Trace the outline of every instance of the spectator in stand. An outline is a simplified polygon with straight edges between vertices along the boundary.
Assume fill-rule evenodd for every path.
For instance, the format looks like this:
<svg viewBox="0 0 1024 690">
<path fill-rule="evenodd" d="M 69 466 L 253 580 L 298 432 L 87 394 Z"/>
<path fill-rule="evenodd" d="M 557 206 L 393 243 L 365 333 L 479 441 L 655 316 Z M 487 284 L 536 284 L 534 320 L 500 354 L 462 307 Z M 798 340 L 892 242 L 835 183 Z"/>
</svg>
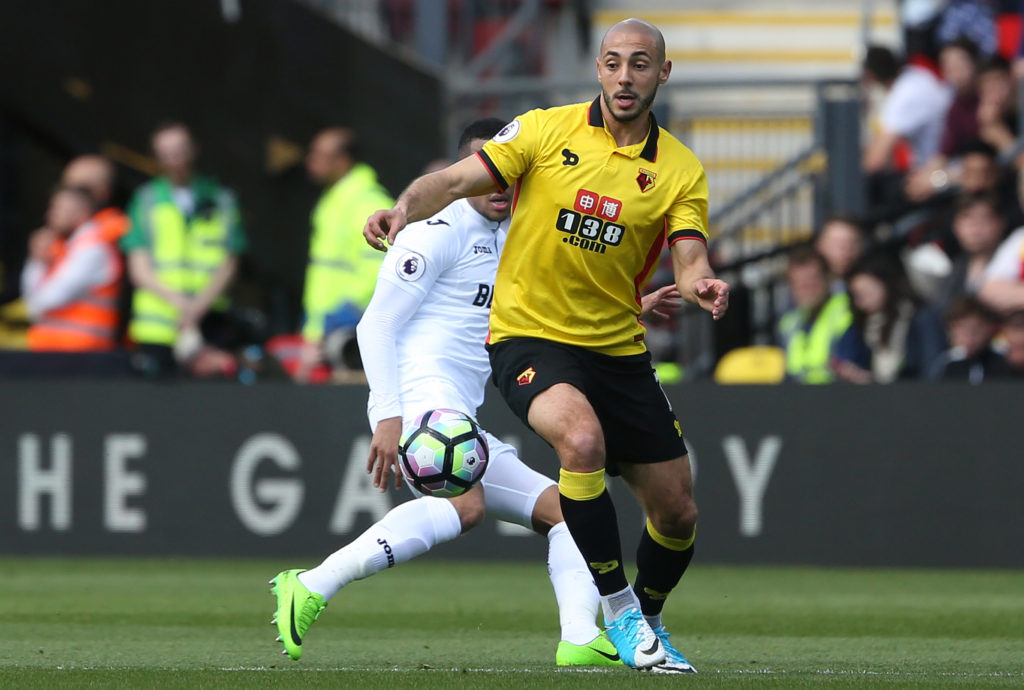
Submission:
<svg viewBox="0 0 1024 690">
<path fill-rule="evenodd" d="M 178 122 L 170 122 L 156 127 L 151 139 L 153 151 L 163 174 L 137 189 L 129 205 L 130 231 L 121 241 L 128 258 L 130 278 L 135 288 L 129 334 L 147 360 L 143 368 L 152 373 L 165 374 L 177 371 L 179 359 L 187 358 L 201 345 L 204 337 L 217 337 L 217 333 L 227 328 L 228 299 L 225 293 L 237 270 L 238 256 L 246 250 L 247 243 L 235 194 L 212 179 L 194 172 L 196 146 L 188 126 Z"/>
<path fill-rule="evenodd" d="M 46 227 L 34 233 L 30 241 L 28 260 L 22 274 L 22 292 L 32 323 L 28 333 L 29 350 L 72 352 L 114 350 L 118 319 L 117 301 L 122 267 L 121 259 L 100 223 L 92 219 L 96 209 L 94 197 L 88 188 L 76 187 L 61 187 L 52 195 L 46 218 Z"/>
<path fill-rule="evenodd" d="M 1007 317 L 1002 330 L 1002 338 L 1005 344 L 1003 355 L 1016 378 L 1024 377 L 1024 310 L 1014 312 Z"/>
<path fill-rule="evenodd" d="M 814 243 L 815 250 L 825 259 L 829 272 L 833 279 L 831 289 L 832 293 L 846 293 L 846 284 L 844 278 L 853 264 L 865 251 L 865 237 L 860 221 L 850 216 L 834 215 L 825 222 Z"/>
<path fill-rule="evenodd" d="M 950 349 L 940 355 L 932 365 L 929 377 L 936 380 L 961 381 L 977 384 L 987 380 L 1010 377 L 1013 373 L 1003 356 L 992 347 L 992 342 L 1000 327 L 1000 317 L 974 297 L 962 297 L 953 303 L 946 314 L 946 325 Z"/>
<path fill-rule="evenodd" d="M 911 289 L 901 262 L 882 248 L 867 254 L 858 261 L 848 274 L 849 292 L 853 324 L 843 337 L 837 349 L 837 360 L 834 365 L 838 379 L 855 383 L 889 383 L 899 379 L 924 377 L 929 366 L 947 346 L 941 321 L 934 309 L 922 304 Z"/>
<path fill-rule="evenodd" d="M 987 305 L 1002 313 L 1009 313 L 1024 309 L 1024 227 L 1020 227 L 1010 234 L 1008 238 L 1001 243 L 995 253 L 983 276 L 979 296 Z"/>
<path fill-rule="evenodd" d="M 910 165 L 921 165 L 938 152 L 946 114 L 952 101 L 952 89 L 942 82 L 937 73 L 924 64 L 912 63 L 902 66 L 891 50 L 881 46 L 872 46 L 867 50 L 863 70 L 863 80 L 867 86 L 880 86 L 886 91 L 878 129 L 869 139 L 863 155 L 862 166 L 867 174 L 882 173 L 893 168 L 893 155 L 902 140 L 910 147 Z"/>
<path fill-rule="evenodd" d="M 307 170 L 312 179 L 325 188 L 312 214 L 312 231 L 309 260 L 304 289 L 305 324 L 302 331 L 303 345 L 295 377 L 299 382 L 308 382 L 314 369 L 325 360 L 325 342 L 330 338 L 331 359 L 338 363 L 358 361 L 358 355 L 351 351 L 355 348 L 354 329 L 372 296 L 383 255 L 368 245 L 363 238 L 362 231 L 366 218 L 376 211 L 393 205 L 393 200 L 379 183 L 375 170 L 363 161 L 355 133 L 348 128 L 332 127 L 319 132 L 313 140 L 306 160 Z"/>
<path fill-rule="evenodd" d="M 129 221 L 126 215 L 118 207 L 111 205 L 116 181 L 116 170 L 114 164 L 104 156 L 90 154 L 74 158 L 66 166 L 62 174 L 61 185 L 68 187 L 77 187 L 89 190 L 98 209 L 92 219 L 100 228 L 101 234 L 111 242 L 116 242 L 128 231 Z"/>
<path fill-rule="evenodd" d="M 987 266 L 992 259 L 1003 237 L 1006 225 L 999 201 L 994 195 L 982 193 L 964 196 L 959 199 L 953 222 L 953 231 L 961 252 L 953 259 L 950 271 L 939 290 L 935 303 L 940 312 L 945 312 L 957 300 L 963 297 L 975 295 L 981 287 Z"/>
<path fill-rule="evenodd" d="M 978 90 L 979 102 L 977 114 L 979 138 L 994 147 L 1001 158 L 1009 157 L 1015 149 L 1018 126 L 1018 115 L 1016 86 L 1009 63 L 1003 57 L 997 56 L 992 58 L 980 68 L 978 78 Z"/>
<path fill-rule="evenodd" d="M 830 383 L 835 378 L 830 366 L 841 338 L 852 322 L 848 296 L 845 292 L 833 294 L 830 288 L 831 280 L 826 260 L 811 247 L 804 246 L 795 250 L 790 254 L 787 271 L 787 278 L 794 308 L 784 314 L 779 321 L 777 332 L 778 343 L 785 350 L 787 378 L 803 383 L 815 384 Z"/>
<path fill-rule="evenodd" d="M 945 119 L 939 151 L 922 165 L 916 167 L 908 177 L 906 191 L 908 198 L 917 201 L 927 198 L 947 185 L 950 181 L 949 171 L 945 169 L 948 162 L 960 155 L 963 146 L 978 138 L 977 46 L 967 40 L 958 40 L 943 46 L 939 55 L 939 62 L 943 80 L 953 88 L 954 96 Z"/>
</svg>

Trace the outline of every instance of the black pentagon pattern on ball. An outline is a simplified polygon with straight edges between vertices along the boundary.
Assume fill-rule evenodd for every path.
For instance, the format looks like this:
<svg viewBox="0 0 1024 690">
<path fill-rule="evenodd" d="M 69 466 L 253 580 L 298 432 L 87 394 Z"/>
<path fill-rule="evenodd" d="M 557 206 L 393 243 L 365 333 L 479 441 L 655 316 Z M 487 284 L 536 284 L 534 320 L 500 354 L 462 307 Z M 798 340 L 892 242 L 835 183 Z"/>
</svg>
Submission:
<svg viewBox="0 0 1024 690">
<path fill-rule="evenodd" d="M 415 488 L 422 491 L 423 485 L 441 481 L 449 481 L 453 484 L 465 490 L 472 488 L 473 484 L 453 475 L 454 447 L 465 441 L 477 439 L 485 449 L 485 453 L 489 454 L 489 448 L 485 437 L 481 432 L 479 425 L 472 418 L 465 416 L 471 425 L 472 430 L 456 437 L 450 438 L 430 427 L 429 422 L 432 415 L 436 410 L 429 410 L 421 415 L 421 422 L 416 431 L 408 436 L 405 443 L 400 446 L 399 453 L 405 471 L 406 477 L 410 478 Z M 444 444 L 445 453 L 441 472 L 427 477 L 421 477 L 414 472 L 408 460 L 408 448 L 423 432 Z M 481 480 L 489 464 L 487 463 L 477 480 Z"/>
</svg>

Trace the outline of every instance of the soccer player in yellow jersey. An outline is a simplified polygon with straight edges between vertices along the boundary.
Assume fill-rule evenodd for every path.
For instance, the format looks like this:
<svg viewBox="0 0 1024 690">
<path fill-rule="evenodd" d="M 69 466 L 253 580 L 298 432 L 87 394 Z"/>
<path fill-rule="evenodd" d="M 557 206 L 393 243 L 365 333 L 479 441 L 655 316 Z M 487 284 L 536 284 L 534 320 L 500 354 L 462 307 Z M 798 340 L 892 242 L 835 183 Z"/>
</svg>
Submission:
<svg viewBox="0 0 1024 690">
<path fill-rule="evenodd" d="M 640 294 L 666 241 L 670 245 L 678 293 L 720 318 L 728 306 L 729 285 L 715 278 L 707 259 L 707 185 L 698 158 L 659 125 L 650 111 L 658 86 L 666 82 L 672 69 L 658 28 L 632 18 L 610 28 L 602 42 L 596 68 L 603 93 L 592 102 L 529 112 L 513 120 L 474 156 L 414 181 L 391 209 L 372 214 L 363 232 L 368 242 L 382 250 L 408 222 L 424 219 L 458 198 L 514 186 L 513 217 L 499 266 L 491 314 L 489 346 L 493 380 L 512 409 L 557 451 L 561 464 L 558 492 L 566 524 L 589 565 L 601 596 L 608 633 L 626 664 L 659 672 L 692 673 L 694 668 L 670 642 L 661 620 L 662 605 L 692 559 L 697 511 L 692 495 L 692 478 L 679 423 L 659 385 L 644 343 Z M 638 576 L 631 588 L 625 578 L 615 509 L 605 487 L 605 474 L 622 476 L 649 517 L 637 553 Z"/>
</svg>

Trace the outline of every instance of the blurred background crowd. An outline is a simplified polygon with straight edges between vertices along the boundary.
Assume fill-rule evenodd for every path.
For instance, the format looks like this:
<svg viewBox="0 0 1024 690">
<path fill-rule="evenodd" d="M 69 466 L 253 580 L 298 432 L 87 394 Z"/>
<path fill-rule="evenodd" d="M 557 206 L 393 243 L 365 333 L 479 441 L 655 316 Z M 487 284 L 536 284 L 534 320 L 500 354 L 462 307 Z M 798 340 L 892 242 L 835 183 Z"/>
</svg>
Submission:
<svg viewBox="0 0 1024 690">
<path fill-rule="evenodd" d="M 362 223 L 417 175 L 445 164 L 461 124 L 485 114 L 509 118 L 526 109 L 589 99 L 597 92 L 590 58 L 604 27 L 628 15 L 644 16 L 636 2 L 498 1 L 224 2 L 166 4 L 127 12 L 141 34 L 187 35 L 199 20 L 225 28 L 193 35 L 231 56 L 205 86 L 202 50 L 169 62 L 172 77 L 105 60 L 74 62 L 102 50 L 103 36 L 88 44 L 59 3 L 35 8 L 25 20 L 50 18 L 70 44 L 43 58 L 6 39 L 3 58 L 23 66 L 0 93 L 0 376 L 74 375 L 338 383 L 361 381 L 354 328 L 373 291 L 381 255 L 363 243 Z M 712 256 L 717 269 L 735 285 L 734 308 L 720 325 L 687 311 L 651 326 L 650 341 L 663 381 L 708 378 L 728 383 L 887 383 L 910 379 L 986 381 L 1024 377 L 1024 141 L 1021 137 L 1024 1 L 918 0 L 837 3 L 816 23 L 805 21 L 814 4 L 792 0 L 766 15 L 762 4 L 738 1 L 723 3 L 643 3 L 666 35 L 675 76 L 659 96 L 658 118 L 705 162 L 712 190 Z M 758 54 L 714 43 L 720 27 L 777 40 Z M 133 82 L 144 107 L 119 107 L 101 86 Z M 808 44 L 824 24 L 849 38 L 839 52 Z M 269 44 L 266 24 L 299 27 L 259 58 L 250 48 Z M 215 109 L 202 102 L 224 82 L 247 85 L 245 94 L 218 93 Z M 688 32 L 704 23 L 704 44 L 690 44 Z M 672 281 L 667 260 L 650 287 Z M 34 85 L 53 80 L 53 95 Z M 255 164 L 252 140 L 264 142 Z"/>
</svg>

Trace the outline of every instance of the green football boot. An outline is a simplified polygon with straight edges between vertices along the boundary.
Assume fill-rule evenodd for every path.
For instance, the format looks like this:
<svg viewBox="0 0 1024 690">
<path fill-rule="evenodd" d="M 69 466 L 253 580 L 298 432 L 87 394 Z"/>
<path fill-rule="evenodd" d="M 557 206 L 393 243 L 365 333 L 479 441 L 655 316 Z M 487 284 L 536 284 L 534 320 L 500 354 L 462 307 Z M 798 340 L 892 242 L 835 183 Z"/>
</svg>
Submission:
<svg viewBox="0 0 1024 690">
<path fill-rule="evenodd" d="M 297 660 L 302 656 L 302 641 L 311 625 L 315 622 L 327 606 L 322 596 L 307 589 L 299 580 L 297 575 L 305 570 L 287 570 L 280 573 L 271 580 L 272 592 L 277 597 L 277 610 L 272 624 L 276 624 L 279 634 L 278 640 L 284 644 L 284 653 Z"/>
<path fill-rule="evenodd" d="M 556 653 L 556 665 L 561 666 L 622 666 L 623 664 L 617 650 L 603 631 L 596 638 L 587 644 L 577 645 L 563 640 L 559 642 Z"/>
</svg>

